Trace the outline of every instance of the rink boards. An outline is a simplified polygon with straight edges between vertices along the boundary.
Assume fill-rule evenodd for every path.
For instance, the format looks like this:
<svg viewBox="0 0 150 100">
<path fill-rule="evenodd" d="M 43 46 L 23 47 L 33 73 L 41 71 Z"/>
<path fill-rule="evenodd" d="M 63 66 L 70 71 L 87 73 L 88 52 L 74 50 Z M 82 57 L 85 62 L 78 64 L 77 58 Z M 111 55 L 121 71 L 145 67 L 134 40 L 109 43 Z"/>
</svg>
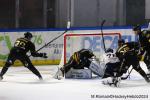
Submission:
<svg viewBox="0 0 150 100">
<path fill-rule="evenodd" d="M 46 30 L 39 29 L 33 30 L 35 29 L 29 30 L 31 29 L 25 30 L 21 30 L 21 29 L 19 30 L 1 30 L 0 33 L 0 66 L 3 66 L 8 56 L 9 51 L 13 45 L 16 39 L 20 37 L 23 37 L 24 32 L 29 31 L 33 34 L 33 38 L 32 41 L 35 45 L 37 50 L 38 49 L 40 48 L 50 41 L 64 32 L 64 30 L 60 30 L 54 29 L 56 30 L 52 30 L 44 29 Z M 41 52 L 45 52 L 48 54 L 48 58 L 46 59 L 40 58 L 36 58 L 30 57 L 33 63 L 33 64 L 38 65 L 50 65 L 59 64 L 60 61 L 62 57 L 62 53 L 64 45 L 63 41 L 63 36 L 60 37 L 60 38 L 51 43 L 41 50 L 39 51 Z M 124 38 L 126 42 L 133 41 L 137 40 L 136 39 L 135 35 L 133 34 L 132 27 L 115 27 L 111 28 L 107 27 L 106 28 L 104 27 L 103 31 L 104 35 L 106 33 L 120 33 L 123 40 Z M 98 28 L 87 28 L 81 29 L 83 28 L 76 28 L 78 29 L 73 29 L 67 32 L 66 34 L 72 34 L 70 33 L 77 34 L 90 34 L 101 33 L 101 30 Z M 88 45 L 96 44 L 97 41 L 91 39 L 89 43 L 93 43 L 91 44 Z M 20 65 L 20 62 L 17 61 L 15 64 L 16 65 Z M 114 45 L 118 45 L 116 44 L 111 44 Z M 91 48 L 94 49 L 98 49 L 96 48 Z M 30 55 L 29 53 L 28 55 Z"/>
</svg>

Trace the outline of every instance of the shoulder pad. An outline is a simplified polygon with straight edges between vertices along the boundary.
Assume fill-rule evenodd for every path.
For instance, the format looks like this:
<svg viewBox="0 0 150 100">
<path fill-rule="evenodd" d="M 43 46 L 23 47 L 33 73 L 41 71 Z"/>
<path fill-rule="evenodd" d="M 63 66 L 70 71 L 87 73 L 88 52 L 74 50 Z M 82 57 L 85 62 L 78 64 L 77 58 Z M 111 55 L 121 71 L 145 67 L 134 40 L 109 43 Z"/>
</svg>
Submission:
<svg viewBox="0 0 150 100">
<path fill-rule="evenodd" d="M 142 33 L 145 34 L 150 34 L 150 30 L 143 30 Z"/>
<path fill-rule="evenodd" d="M 146 38 L 150 38 L 150 30 L 143 30 L 142 33 Z"/>
</svg>

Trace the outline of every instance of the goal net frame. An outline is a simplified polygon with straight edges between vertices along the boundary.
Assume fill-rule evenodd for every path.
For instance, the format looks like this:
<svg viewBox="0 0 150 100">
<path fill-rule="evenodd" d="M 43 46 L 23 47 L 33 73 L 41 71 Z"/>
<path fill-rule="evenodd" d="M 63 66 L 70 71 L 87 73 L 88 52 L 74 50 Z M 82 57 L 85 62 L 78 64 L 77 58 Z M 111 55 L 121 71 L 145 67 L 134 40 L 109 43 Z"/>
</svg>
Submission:
<svg viewBox="0 0 150 100">
<path fill-rule="evenodd" d="M 64 44 L 63 50 L 62 53 L 63 51 L 62 57 L 63 55 L 63 61 L 64 59 L 63 64 L 66 64 L 67 60 L 67 56 L 66 58 L 67 54 L 67 37 L 74 37 L 81 36 L 79 37 L 90 36 L 98 36 L 102 37 L 103 34 L 104 40 L 103 46 L 105 42 L 105 36 L 118 36 L 118 39 L 121 39 L 121 34 L 119 33 L 102 33 L 104 34 L 100 33 L 96 33 L 90 34 L 92 33 L 89 34 L 85 33 L 87 34 L 83 33 L 78 33 L 80 34 L 76 33 L 68 33 L 70 34 L 65 34 L 64 37 L 64 42 L 63 40 Z M 61 60 L 62 60 L 62 59 L 61 58 Z"/>
</svg>

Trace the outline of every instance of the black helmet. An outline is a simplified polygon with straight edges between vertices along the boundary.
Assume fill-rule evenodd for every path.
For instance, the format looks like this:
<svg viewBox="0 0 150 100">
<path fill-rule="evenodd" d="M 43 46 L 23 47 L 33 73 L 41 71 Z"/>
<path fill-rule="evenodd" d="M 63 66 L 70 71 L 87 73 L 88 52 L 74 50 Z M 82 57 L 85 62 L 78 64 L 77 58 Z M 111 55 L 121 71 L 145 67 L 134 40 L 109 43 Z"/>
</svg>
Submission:
<svg viewBox="0 0 150 100">
<path fill-rule="evenodd" d="M 126 42 L 122 39 L 120 39 L 119 38 L 118 43 L 120 43 L 124 44 Z"/>
<path fill-rule="evenodd" d="M 24 33 L 25 38 L 32 38 L 33 37 L 31 33 L 29 32 L 25 32 L 27 33 Z"/>
<path fill-rule="evenodd" d="M 106 50 L 106 53 L 110 52 L 113 53 L 113 49 L 109 48 Z"/>
<path fill-rule="evenodd" d="M 133 31 L 141 30 L 141 26 L 140 25 L 137 25 L 133 26 Z"/>
</svg>

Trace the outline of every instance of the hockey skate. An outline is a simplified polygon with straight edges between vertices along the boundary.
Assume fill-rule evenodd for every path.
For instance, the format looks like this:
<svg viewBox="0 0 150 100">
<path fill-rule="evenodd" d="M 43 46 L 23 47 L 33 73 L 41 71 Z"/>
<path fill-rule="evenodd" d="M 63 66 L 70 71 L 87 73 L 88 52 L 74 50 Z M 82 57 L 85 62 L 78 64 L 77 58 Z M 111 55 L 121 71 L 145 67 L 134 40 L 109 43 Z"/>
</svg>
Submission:
<svg viewBox="0 0 150 100">
<path fill-rule="evenodd" d="M 144 77 L 145 81 L 148 83 L 150 83 L 150 74 L 146 74 L 148 75 Z"/>
<path fill-rule="evenodd" d="M 117 77 L 113 78 L 115 77 L 111 78 L 111 80 L 106 80 L 102 81 L 102 84 L 112 86 L 119 87 L 120 85 L 121 78 L 119 77 Z"/>
<path fill-rule="evenodd" d="M 147 74 L 147 76 L 150 80 L 150 74 Z"/>
<path fill-rule="evenodd" d="M 150 67 L 148 70 L 147 77 L 150 78 Z"/>
<path fill-rule="evenodd" d="M 113 79 L 113 83 L 115 87 L 119 87 L 120 86 L 121 78 L 119 77 L 117 77 Z"/>
<path fill-rule="evenodd" d="M 0 82 L 3 78 L 2 75 L 1 77 L 0 75 Z"/>
<path fill-rule="evenodd" d="M 41 75 L 39 78 L 40 81 L 43 81 L 43 79 Z"/>
<path fill-rule="evenodd" d="M 58 70 L 54 76 L 55 79 L 61 80 L 63 77 L 64 76 L 62 71 L 61 71 L 59 67 Z"/>
</svg>

